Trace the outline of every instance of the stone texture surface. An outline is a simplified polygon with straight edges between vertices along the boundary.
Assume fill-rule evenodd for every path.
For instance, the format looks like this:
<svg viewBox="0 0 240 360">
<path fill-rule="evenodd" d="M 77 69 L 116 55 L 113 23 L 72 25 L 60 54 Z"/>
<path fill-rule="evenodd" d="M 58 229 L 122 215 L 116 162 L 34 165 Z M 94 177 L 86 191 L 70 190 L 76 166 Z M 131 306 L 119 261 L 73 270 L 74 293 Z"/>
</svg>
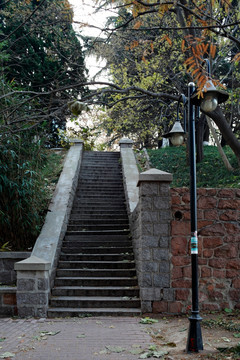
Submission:
<svg viewBox="0 0 240 360">
<path fill-rule="evenodd" d="M 240 304 L 239 278 L 240 262 L 240 224 L 239 189 L 197 189 L 198 200 L 197 204 L 198 210 L 199 276 L 200 309 L 205 310 L 220 310 L 226 308 L 239 308 Z M 172 206 L 171 237 L 171 286 L 175 291 L 175 299 L 180 302 L 182 309 L 181 311 L 185 311 L 191 304 L 191 293 L 190 289 L 191 285 L 190 250 L 189 242 L 190 238 L 190 221 L 189 208 L 190 206 L 188 192 L 188 188 L 171 188 Z"/>
<path fill-rule="evenodd" d="M 152 169 L 140 174 L 138 183 L 139 189 L 139 202 L 133 213 L 131 214 L 130 219 L 136 265 L 140 290 L 142 309 L 143 312 L 153 312 L 153 301 L 163 301 L 173 297 L 169 295 L 170 285 L 170 252 L 169 245 L 171 213 L 170 208 L 170 194 L 169 185 L 171 178 L 171 174 L 163 173 L 155 169 Z"/>
<path fill-rule="evenodd" d="M 5 285 L 16 285 L 16 281 L 17 275 L 15 270 L 14 269 L 14 264 L 19 261 L 23 260 L 29 257 L 31 253 L 29 252 L 0 252 L 0 284 Z"/>
</svg>

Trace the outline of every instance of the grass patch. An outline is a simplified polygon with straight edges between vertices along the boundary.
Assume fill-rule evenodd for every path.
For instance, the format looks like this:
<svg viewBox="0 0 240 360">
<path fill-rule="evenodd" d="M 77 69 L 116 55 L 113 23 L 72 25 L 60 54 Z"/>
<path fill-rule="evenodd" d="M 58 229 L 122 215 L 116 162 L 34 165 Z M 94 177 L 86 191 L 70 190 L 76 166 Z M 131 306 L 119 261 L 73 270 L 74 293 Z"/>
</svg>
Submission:
<svg viewBox="0 0 240 360">
<path fill-rule="evenodd" d="M 240 188 L 240 170 L 235 156 L 229 147 L 225 147 L 224 150 L 234 170 L 233 172 L 229 172 L 225 167 L 217 149 L 215 146 L 204 146 L 204 158 L 202 162 L 197 164 L 197 187 L 220 188 L 226 187 L 233 188 Z M 154 150 L 148 150 L 148 152 L 152 166 L 153 167 L 173 174 L 173 181 L 171 185 L 173 187 L 189 187 L 189 166 L 187 163 L 187 155 L 185 146 L 181 146 L 179 147 L 170 147 Z"/>
</svg>

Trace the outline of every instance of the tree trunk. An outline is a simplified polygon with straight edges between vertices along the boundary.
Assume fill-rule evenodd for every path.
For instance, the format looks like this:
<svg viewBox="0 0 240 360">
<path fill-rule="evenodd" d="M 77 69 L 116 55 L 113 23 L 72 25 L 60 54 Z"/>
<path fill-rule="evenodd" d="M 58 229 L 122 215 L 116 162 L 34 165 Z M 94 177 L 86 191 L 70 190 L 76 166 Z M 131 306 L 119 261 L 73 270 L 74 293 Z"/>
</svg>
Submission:
<svg viewBox="0 0 240 360">
<path fill-rule="evenodd" d="M 213 137 L 215 141 L 221 157 L 225 166 L 229 172 L 234 170 L 231 165 L 226 155 L 223 150 L 217 135 L 215 130 L 213 126 L 212 125 L 211 120 L 209 116 L 206 116 L 209 127 L 211 131 Z"/>
<path fill-rule="evenodd" d="M 200 117 L 196 122 L 196 151 L 197 149 L 196 162 L 198 163 L 202 162 L 203 158 L 204 158 L 203 147 L 204 129 L 205 118 L 205 114 L 202 113 Z"/>
<path fill-rule="evenodd" d="M 224 116 L 219 106 L 215 111 L 208 113 L 206 113 L 215 123 L 216 124 L 223 135 L 228 145 L 230 146 L 237 158 L 240 167 L 240 143 L 234 134 L 230 126 Z"/>
</svg>

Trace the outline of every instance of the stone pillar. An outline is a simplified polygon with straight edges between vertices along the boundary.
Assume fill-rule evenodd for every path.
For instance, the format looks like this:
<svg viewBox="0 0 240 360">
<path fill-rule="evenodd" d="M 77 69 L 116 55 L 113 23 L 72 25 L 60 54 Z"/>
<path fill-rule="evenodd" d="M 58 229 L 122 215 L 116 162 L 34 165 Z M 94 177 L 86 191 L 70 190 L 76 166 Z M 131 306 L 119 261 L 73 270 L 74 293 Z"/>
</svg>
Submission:
<svg viewBox="0 0 240 360">
<path fill-rule="evenodd" d="M 15 264 L 15 270 L 17 270 L 17 296 L 18 316 L 23 317 L 47 317 L 47 313 L 50 290 L 49 272 L 51 264 L 48 262 L 35 256 L 32 256 L 27 259 L 22 261 Z"/>
<path fill-rule="evenodd" d="M 167 173 L 156 169 L 151 169 L 140 174 L 138 183 L 139 191 L 139 202 L 136 211 L 134 215 L 135 229 L 133 233 L 133 241 L 135 253 L 142 308 L 143 312 L 153 312 L 153 303 L 156 301 L 167 305 L 167 301 L 172 301 L 174 296 L 173 291 L 170 287 L 170 231 L 171 211 L 170 184 L 172 180 L 172 174 Z"/>
</svg>

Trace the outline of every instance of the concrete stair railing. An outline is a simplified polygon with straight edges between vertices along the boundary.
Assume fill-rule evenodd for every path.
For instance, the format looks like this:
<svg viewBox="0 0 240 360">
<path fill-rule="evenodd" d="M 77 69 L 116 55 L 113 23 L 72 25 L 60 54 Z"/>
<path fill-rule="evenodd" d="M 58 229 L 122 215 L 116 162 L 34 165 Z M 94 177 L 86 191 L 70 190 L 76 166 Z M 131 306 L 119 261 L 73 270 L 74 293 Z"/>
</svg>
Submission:
<svg viewBox="0 0 240 360">
<path fill-rule="evenodd" d="M 83 141 L 79 140 L 75 140 L 73 145 L 69 150 L 64 163 L 64 167 L 60 177 L 41 232 L 36 242 L 30 257 L 22 261 L 15 263 L 15 269 L 17 272 L 17 301 L 18 315 L 21 317 L 33 316 L 34 317 L 47 317 L 47 312 L 50 292 L 56 272 L 56 268 L 61 248 L 61 244 L 66 231 L 68 221 L 70 214 L 78 180 L 79 173 L 81 165 L 83 150 Z"/>
</svg>

